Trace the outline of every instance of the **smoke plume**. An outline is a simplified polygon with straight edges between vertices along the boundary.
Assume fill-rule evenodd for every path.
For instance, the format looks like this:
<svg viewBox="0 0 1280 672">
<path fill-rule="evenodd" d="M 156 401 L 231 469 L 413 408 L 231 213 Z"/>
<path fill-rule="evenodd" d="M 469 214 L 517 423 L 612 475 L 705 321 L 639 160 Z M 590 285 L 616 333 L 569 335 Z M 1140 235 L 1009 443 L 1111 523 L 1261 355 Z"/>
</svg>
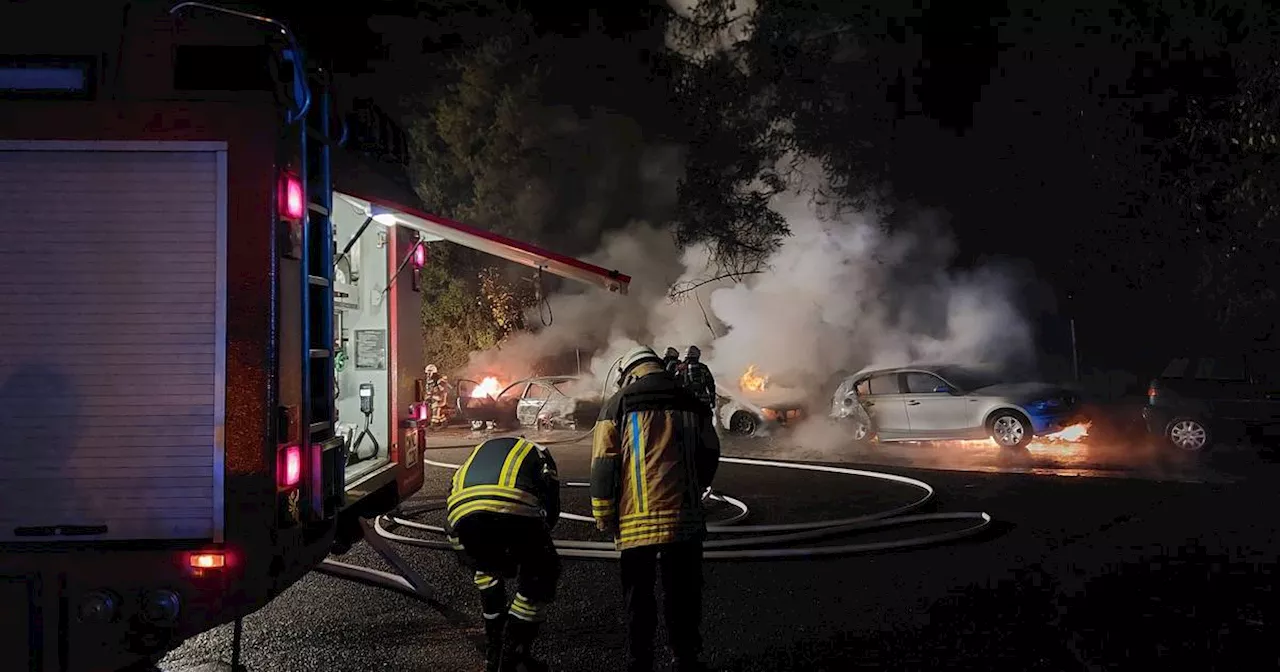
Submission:
<svg viewBox="0 0 1280 672">
<path fill-rule="evenodd" d="M 1032 354 L 1032 331 L 1017 304 L 1022 279 L 1013 269 L 990 265 L 964 270 L 953 270 L 954 247 L 940 212 L 919 211 L 888 228 L 875 214 L 842 212 L 815 201 L 803 190 L 776 197 L 772 207 L 786 218 L 792 234 L 772 256 L 762 272 L 737 279 L 716 279 L 706 249 L 698 246 L 679 251 L 667 229 L 639 222 L 605 235 L 603 246 L 587 260 L 633 276 L 629 296 L 609 295 L 590 287 L 550 297 L 555 319 L 550 327 L 513 337 L 498 350 L 475 354 L 469 368 L 475 374 L 490 373 L 508 380 L 533 373 L 534 362 L 578 349 L 595 380 L 589 388 L 597 391 L 616 359 L 641 342 L 655 348 L 699 346 L 723 390 L 736 391 L 738 379 L 750 365 L 771 378 L 765 396 L 822 399 L 830 396 L 835 378 L 869 366 L 894 366 L 917 362 L 1001 366 L 1026 362 Z M 702 284 L 675 301 L 668 296 L 671 289 Z"/>
</svg>

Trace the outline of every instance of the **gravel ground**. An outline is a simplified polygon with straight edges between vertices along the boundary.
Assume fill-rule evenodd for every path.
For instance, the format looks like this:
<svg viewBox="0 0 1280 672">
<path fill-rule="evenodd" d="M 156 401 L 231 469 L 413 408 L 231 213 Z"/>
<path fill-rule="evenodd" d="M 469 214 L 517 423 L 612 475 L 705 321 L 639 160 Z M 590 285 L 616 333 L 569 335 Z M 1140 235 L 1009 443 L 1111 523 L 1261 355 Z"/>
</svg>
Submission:
<svg viewBox="0 0 1280 672">
<path fill-rule="evenodd" d="M 704 630 L 709 660 L 726 670 L 846 670 L 860 668 L 907 670 L 1144 670 L 1175 657 L 1182 669 L 1275 669 L 1280 662 L 1263 633 L 1276 627 L 1274 558 L 1280 547 L 1268 514 L 1277 505 L 1276 465 L 1255 460 L 1146 469 L 1101 467 L 1069 451 L 1030 456 L 1030 467 L 976 451 L 948 466 L 923 449 L 905 447 L 887 451 L 820 456 L 827 460 L 870 462 L 885 471 L 924 479 L 938 490 L 932 511 L 988 511 L 999 521 L 990 534 L 949 546 L 829 559 L 707 563 Z M 433 610 L 407 598 L 312 573 L 246 621 L 244 659 L 250 671 L 480 670 L 478 619 L 465 627 L 450 625 Z M 621 605 L 616 566 L 608 561 L 565 561 L 560 593 L 539 648 L 556 670 L 592 672 L 619 668 L 622 662 Z M 749 502 L 753 523 L 785 522 L 855 515 L 910 501 L 913 491 L 860 478 L 725 464 L 716 487 Z M 479 606 L 468 577 L 447 554 L 399 546 L 408 560 L 432 582 L 447 603 L 470 614 Z M 230 626 L 193 639 L 164 659 L 162 670 L 181 672 L 229 655 Z M 779 439 L 726 442 L 726 454 L 796 457 L 798 452 Z M 552 448 L 566 479 L 586 479 L 589 450 L 584 443 Z M 362 543 L 342 560 L 385 569 L 387 565 Z M 421 500 L 442 495 L 448 474 L 431 468 Z M 566 521 L 557 530 L 558 537 L 595 538 L 588 525 Z M 570 490 L 565 496 L 568 510 L 586 511 L 586 493 Z M 432 459 L 460 462 L 465 450 L 432 450 Z M 907 536 L 935 531 L 937 527 L 913 527 L 878 534 Z M 929 469 L 906 467 L 913 462 L 946 467 Z"/>
</svg>

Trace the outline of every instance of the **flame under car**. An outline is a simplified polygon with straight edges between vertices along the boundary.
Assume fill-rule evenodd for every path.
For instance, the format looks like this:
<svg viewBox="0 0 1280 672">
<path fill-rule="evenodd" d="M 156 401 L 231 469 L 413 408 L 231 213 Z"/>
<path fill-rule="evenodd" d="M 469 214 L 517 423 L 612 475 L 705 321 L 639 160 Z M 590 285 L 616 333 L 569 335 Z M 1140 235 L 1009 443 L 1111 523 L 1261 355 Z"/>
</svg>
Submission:
<svg viewBox="0 0 1280 672">
<path fill-rule="evenodd" d="M 999 446 L 1010 449 L 1024 448 L 1034 437 L 1054 434 L 1082 421 L 1078 396 L 1067 388 L 1038 382 L 1011 382 L 988 371 L 951 365 L 917 366 L 866 370 L 844 379 L 833 395 L 831 417 L 850 423 L 855 440 L 875 439 L 882 442 L 905 441 L 937 441 L 991 439 Z"/>
</svg>

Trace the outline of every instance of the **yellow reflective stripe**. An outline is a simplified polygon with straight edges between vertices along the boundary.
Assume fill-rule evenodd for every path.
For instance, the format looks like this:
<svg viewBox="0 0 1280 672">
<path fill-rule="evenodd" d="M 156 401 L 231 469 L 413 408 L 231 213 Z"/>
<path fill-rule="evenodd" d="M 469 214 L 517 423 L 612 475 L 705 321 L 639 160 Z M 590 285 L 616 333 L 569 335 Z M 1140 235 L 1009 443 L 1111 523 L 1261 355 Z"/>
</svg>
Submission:
<svg viewBox="0 0 1280 672">
<path fill-rule="evenodd" d="M 476 572 L 474 578 L 474 583 L 482 590 L 495 586 L 499 582 L 496 578 L 483 572 Z"/>
<path fill-rule="evenodd" d="M 509 608 L 511 614 L 524 620 L 531 621 L 540 621 L 542 616 L 539 606 L 533 603 L 519 593 L 517 593 Z"/>
<path fill-rule="evenodd" d="M 503 497 L 520 501 L 536 508 L 540 503 L 536 497 L 522 490 L 495 485 L 477 485 L 465 488 L 451 495 L 447 501 L 447 506 L 453 506 L 458 503 L 469 498 L 482 496 L 489 497 Z"/>
<path fill-rule="evenodd" d="M 461 489 L 465 483 L 465 476 L 467 471 L 478 454 L 484 443 L 476 445 L 471 454 L 468 458 L 458 470 L 454 476 L 453 488 L 455 491 Z"/>
<path fill-rule="evenodd" d="M 449 512 L 448 517 L 449 524 L 455 526 L 465 516 L 475 512 L 487 512 L 508 514 L 529 517 L 540 517 L 541 513 L 536 509 L 523 504 L 493 500 L 479 500 L 464 504 Z"/>
<path fill-rule="evenodd" d="M 516 462 L 517 456 L 521 453 L 526 441 L 521 437 L 507 455 L 505 459 L 499 475 L 498 484 L 504 486 L 508 486 L 508 473 L 513 470 L 513 462 Z"/>
<path fill-rule="evenodd" d="M 648 520 L 662 520 L 674 517 L 685 515 L 692 517 L 696 515 L 696 512 L 689 510 L 667 510 L 665 511 L 659 511 L 625 514 L 621 519 L 624 524 L 628 522 L 642 522 Z"/>
<path fill-rule="evenodd" d="M 522 439 L 511 452 L 508 456 L 507 462 L 504 466 L 504 479 L 499 483 L 503 486 L 515 488 L 519 472 L 526 457 L 533 450 L 534 444 Z"/>
</svg>

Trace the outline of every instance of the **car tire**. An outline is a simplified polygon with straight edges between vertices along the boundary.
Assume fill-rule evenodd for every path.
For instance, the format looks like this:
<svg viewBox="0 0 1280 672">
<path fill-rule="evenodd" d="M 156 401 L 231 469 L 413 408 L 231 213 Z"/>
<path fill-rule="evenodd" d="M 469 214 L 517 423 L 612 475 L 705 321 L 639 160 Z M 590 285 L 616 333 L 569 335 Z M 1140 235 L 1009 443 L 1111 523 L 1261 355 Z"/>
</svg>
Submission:
<svg viewBox="0 0 1280 672">
<path fill-rule="evenodd" d="M 844 420 L 850 427 L 852 438 L 856 445 L 864 445 L 870 443 L 875 435 L 875 427 L 865 409 L 859 406 Z"/>
<path fill-rule="evenodd" d="M 1202 421 L 1196 418 L 1183 416 L 1174 418 L 1166 427 L 1163 436 L 1167 444 L 1185 453 L 1195 454 L 1203 452 L 1211 445 L 1212 436 L 1207 425 Z"/>
<path fill-rule="evenodd" d="M 990 437 L 1002 448 L 1008 450 L 1020 450 L 1025 448 L 1031 441 L 1034 435 L 1030 421 L 1023 414 L 1009 410 L 1001 410 L 992 415 L 989 419 L 987 425 Z"/>
<path fill-rule="evenodd" d="M 758 419 L 748 412 L 739 410 L 733 413 L 729 420 L 729 428 L 730 432 L 736 435 L 753 435 L 758 428 L 759 424 Z"/>
</svg>

